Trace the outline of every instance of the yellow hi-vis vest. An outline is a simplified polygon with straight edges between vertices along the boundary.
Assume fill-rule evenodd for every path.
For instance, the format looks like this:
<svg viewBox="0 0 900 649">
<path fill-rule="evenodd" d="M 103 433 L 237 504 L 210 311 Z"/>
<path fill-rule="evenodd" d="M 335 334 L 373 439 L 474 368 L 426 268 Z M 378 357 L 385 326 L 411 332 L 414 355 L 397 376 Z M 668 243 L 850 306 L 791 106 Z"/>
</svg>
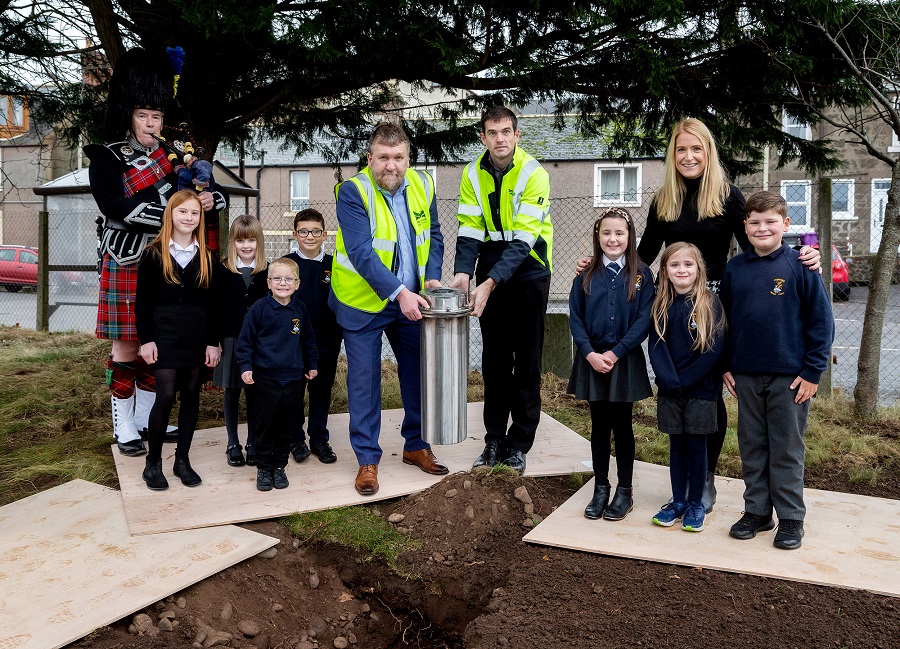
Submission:
<svg viewBox="0 0 900 649">
<path fill-rule="evenodd" d="M 347 181 L 353 183 L 358 189 L 369 218 L 373 251 L 384 265 L 393 272 L 398 243 L 398 231 L 392 212 L 374 182 L 370 170 L 367 166 L 357 175 Z M 415 250 L 420 286 L 424 288 L 426 265 L 429 256 L 431 219 L 430 207 L 434 191 L 433 179 L 426 172 L 408 169 L 406 173 L 407 187 L 406 191 L 407 209 L 413 229 Z M 337 233 L 331 283 L 336 298 L 347 306 L 370 313 L 378 313 L 387 306 L 388 299 L 381 299 L 368 282 L 355 269 L 347 253 L 340 226 Z M 335 187 L 336 196 L 341 185 Z"/>
<path fill-rule="evenodd" d="M 530 256 L 551 271 L 553 228 L 549 213 L 549 175 L 537 160 L 516 146 L 512 168 L 503 176 L 501 186 L 495 190 L 500 194 L 500 230 L 497 230 L 491 215 L 489 195 L 496 185 L 492 174 L 481 167 L 481 161 L 487 152 L 466 166 L 460 188 L 460 197 L 457 217 L 460 225 L 457 236 L 485 241 L 525 241 L 531 247 Z M 546 259 L 542 258 L 534 248 L 539 239 L 546 243 Z"/>
</svg>

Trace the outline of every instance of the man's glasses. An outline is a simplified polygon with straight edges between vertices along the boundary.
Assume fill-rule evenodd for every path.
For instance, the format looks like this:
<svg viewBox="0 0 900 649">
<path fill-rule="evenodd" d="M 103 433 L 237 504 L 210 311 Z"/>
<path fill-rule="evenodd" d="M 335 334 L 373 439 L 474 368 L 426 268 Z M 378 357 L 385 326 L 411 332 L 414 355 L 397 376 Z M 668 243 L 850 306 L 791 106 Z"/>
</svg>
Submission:
<svg viewBox="0 0 900 649">
<path fill-rule="evenodd" d="M 325 231 L 321 229 L 315 229 L 311 230 L 305 229 L 299 229 L 301 230 L 296 230 L 296 234 L 301 237 L 305 238 L 310 236 L 317 237 L 321 236 Z"/>
<path fill-rule="evenodd" d="M 294 277 L 271 277 L 267 279 L 273 283 L 277 285 L 282 284 L 290 284 L 298 280 Z"/>
</svg>

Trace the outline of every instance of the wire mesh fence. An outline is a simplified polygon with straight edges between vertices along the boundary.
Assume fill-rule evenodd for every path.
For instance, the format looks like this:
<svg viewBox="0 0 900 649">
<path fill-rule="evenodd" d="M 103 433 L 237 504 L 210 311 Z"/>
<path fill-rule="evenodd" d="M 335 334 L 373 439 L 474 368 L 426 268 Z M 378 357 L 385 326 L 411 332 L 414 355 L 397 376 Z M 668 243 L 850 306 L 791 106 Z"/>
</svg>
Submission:
<svg viewBox="0 0 900 649">
<path fill-rule="evenodd" d="M 836 332 L 833 354 L 834 388 L 851 396 L 856 380 L 858 355 L 868 291 L 867 286 L 880 238 L 889 181 L 878 180 L 870 182 L 833 181 L 832 188 L 832 237 L 835 253 L 833 273 Z M 98 282 L 96 270 L 97 252 L 96 211 L 75 210 L 51 212 L 48 225 L 49 268 L 47 309 L 50 331 L 94 331 Z M 4 214 L 0 224 L 0 325 L 38 328 L 37 269 L 38 211 Z M 568 296 L 577 260 L 591 253 L 591 233 L 594 220 L 606 204 L 602 199 L 591 197 L 558 197 L 551 200 L 551 215 L 554 225 L 553 260 L 549 314 L 568 315 Z M 900 285 L 894 284 L 890 290 L 881 345 L 880 401 L 886 405 L 894 405 L 900 397 Z M 792 243 L 814 241 L 817 185 L 808 181 L 785 181 L 779 186 L 789 205 L 791 227 L 785 238 Z M 274 259 L 297 248 L 291 235 L 294 213 L 285 205 L 263 205 L 250 213 L 259 217 L 264 228 L 267 259 Z M 438 199 L 438 210 L 445 242 L 443 277 L 446 282 L 452 275 L 456 237 L 456 199 Z M 634 196 L 627 208 L 633 216 L 638 234 L 644 231 L 652 190 Z M 337 221 L 334 202 L 308 205 L 323 213 L 328 233 L 325 244 L 326 252 L 333 252 Z M 470 363 L 473 369 L 480 368 L 482 347 L 477 319 L 471 318 Z M 558 350 L 567 347 L 567 328 L 556 325 L 548 328 L 548 341 Z M 566 361 L 553 363 L 544 364 L 563 374 Z M 748 197 L 760 188 L 745 186 L 741 188 Z M 234 218 L 241 213 L 233 208 L 230 217 Z"/>
</svg>

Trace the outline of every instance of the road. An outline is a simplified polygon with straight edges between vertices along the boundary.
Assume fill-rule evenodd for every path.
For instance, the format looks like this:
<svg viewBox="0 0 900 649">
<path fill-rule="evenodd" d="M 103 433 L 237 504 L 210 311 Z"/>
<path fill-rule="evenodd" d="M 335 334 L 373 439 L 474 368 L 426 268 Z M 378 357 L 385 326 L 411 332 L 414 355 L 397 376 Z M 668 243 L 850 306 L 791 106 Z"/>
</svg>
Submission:
<svg viewBox="0 0 900 649">
<path fill-rule="evenodd" d="M 836 337 L 833 353 L 836 362 L 834 366 L 834 387 L 851 397 L 856 381 L 856 367 L 868 291 L 866 287 L 852 287 L 850 301 L 833 303 L 836 323 Z M 880 373 L 880 391 L 882 405 L 895 405 L 900 397 L 900 286 L 892 286 L 885 317 Z M 65 331 L 72 330 L 93 332 L 96 318 L 96 287 L 89 284 L 76 287 L 54 288 L 51 292 L 56 302 L 63 304 L 56 307 L 50 318 L 50 331 Z M 0 288 L 0 325 L 35 328 L 36 295 L 32 292 L 10 293 Z M 470 331 L 470 368 L 480 369 L 482 343 L 477 320 L 472 317 Z M 560 300 L 550 303 L 550 312 L 567 313 L 567 304 Z M 385 340 L 383 357 L 392 358 Z"/>
</svg>

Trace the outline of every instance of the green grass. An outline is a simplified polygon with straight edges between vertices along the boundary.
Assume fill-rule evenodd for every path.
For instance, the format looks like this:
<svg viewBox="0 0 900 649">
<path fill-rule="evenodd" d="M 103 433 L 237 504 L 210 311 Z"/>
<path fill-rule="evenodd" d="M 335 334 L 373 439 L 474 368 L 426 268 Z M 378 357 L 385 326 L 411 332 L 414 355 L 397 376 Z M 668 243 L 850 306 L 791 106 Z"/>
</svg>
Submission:
<svg viewBox="0 0 900 649">
<path fill-rule="evenodd" d="M 355 506 L 293 515 L 282 519 L 282 524 L 295 536 L 305 542 L 313 541 L 334 543 L 349 548 L 370 558 L 381 557 L 396 572 L 403 574 L 397 563 L 397 558 L 406 551 L 420 547 L 418 543 L 398 531 L 382 517 L 378 516 L 367 506 Z"/>
</svg>

